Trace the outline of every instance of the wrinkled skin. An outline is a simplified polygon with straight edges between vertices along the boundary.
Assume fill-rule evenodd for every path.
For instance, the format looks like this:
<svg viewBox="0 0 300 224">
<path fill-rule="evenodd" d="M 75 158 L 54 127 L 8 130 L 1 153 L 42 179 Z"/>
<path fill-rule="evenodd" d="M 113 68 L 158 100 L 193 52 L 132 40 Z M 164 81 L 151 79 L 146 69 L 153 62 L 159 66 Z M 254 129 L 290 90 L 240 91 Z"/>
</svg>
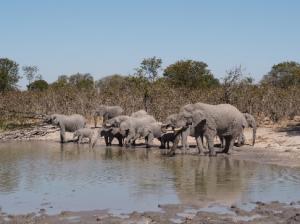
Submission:
<svg viewBox="0 0 300 224">
<path fill-rule="evenodd" d="M 110 128 L 102 128 L 100 129 L 99 130 L 99 136 L 104 137 L 106 145 L 107 146 L 111 146 L 112 144 L 113 139 L 116 138 L 118 139 L 119 144 L 117 145 L 122 146 L 123 146 L 123 139 L 124 139 L 122 135 L 118 132 L 120 131 L 115 131 L 118 129 Z"/>
<path fill-rule="evenodd" d="M 134 141 L 139 129 L 141 129 L 145 127 L 149 124 L 156 122 L 153 116 L 149 115 L 146 115 L 142 117 L 131 117 L 124 121 L 120 123 L 120 128 L 119 126 L 120 133 L 124 138 L 125 136 L 125 140 L 124 142 L 126 146 L 133 141 Z"/>
<path fill-rule="evenodd" d="M 134 112 L 129 116 L 133 117 L 137 117 L 135 118 L 139 117 L 143 117 L 149 115 L 145 110 L 141 110 Z"/>
<path fill-rule="evenodd" d="M 90 147 L 93 145 L 91 145 L 94 134 L 94 131 L 92 129 L 88 128 L 82 128 L 77 130 L 76 130 L 73 135 L 73 139 L 79 144 L 82 143 L 82 139 L 84 138 L 88 138 L 89 139 L 89 143 Z M 77 140 L 76 139 L 77 137 Z"/>
<path fill-rule="evenodd" d="M 136 141 L 139 138 L 145 138 L 146 147 L 149 148 L 152 146 L 154 137 L 155 138 L 160 139 L 161 135 L 162 135 L 161 126 L 162 125 L 160 122 L 156 122 L 152 123 L 152 122 L 144 126 L 137 128 L 135 136 L 132 140 L 132 141 Z"/>
<path fill-rule="evenodd" d="M 175 132 L 176 131 L 180 132 L 182 137 L 184 151 L 188 147 L 187 140 L 188 135 L 195 136 L 199 153 L 199 154 L 203 155 L 203 143 L 202 138 L 204 137 L 207 139 L 209 152 L 210 156 L 215 156 L 216 154 L 214 147 L 214 139 L 216 135 L 224 137 L 225 141 L 225 147 L 223 151 L 224 153 L 228 153 L 233 146 L 234 141 L 242 132 L 244 126 L 246 122 L 244 116 L 238 109 L 231 105 L 227 104 L 212 105 L 201 103 L 194 104 L 189 104 L 181 108 L 180 112 L 177 117 L 175 128 Z M 169 152 L 171 155 L 175 153 L 179 140 L 179 135 L 177 135 L 174 144 Z"/>
<path fill-rule="evenodd" d="M 128 119 L 129 118 L 130 118 L 129 116 L 125 115 L 120 115 L 106 121 L 103 126 L 106 128 L 117 127 L 119 127 L 121 122 L 122 122 Z"/>
<path fill-rule="evenodd" d="M 78 114 L 68 115 L 57 114 L 53 114 L 47 117 L 47 122 L 57 126 L 60 128 L 60 137 L 61 143 L 62 143 L 66 142 L 65 133 L 66 132 L 74 132 L 79 129 L 84 128 L 86 125 L 86 120 L 83 116 Z"/>
<path fill-rule="evenodd" d="M 246 122 L 243 126 L 243 128 L 248 128 L 248 127 L 252 128 L 253 132 L 252 141 L 252 146 L 254 146 L 256 138 L 256 132 L 257 128 L 255 119 L 251 114 L 247 113 L 243 113 Z M 239 136 L 238 138 L 237 145 L 240 146 L 245 144 L 246 139 L 244 133 L 242 132 Z M 224 146 L 224 138 L 220 136 L 219 136 L 222 149 Z"/>
<path fill-rule="evenodd" d="M 101 105 L 94 111 L 93 115 L 95 128 L 96 126 L 97 128 L 97 117 L 99 117 L 99 116 L 103 118 L 103 123 L 104 123 L 108 120 L 117 116 L 122 115 L 124 111 L 123 110 L 120 106 L 111 106 Z"/>
<path fill-rule="evenodd" d="M 245 127 L 249 127 L 253 129 L 252 144 L 254 146 L 256 138 L 256 133 L 257 127 L 255 119 L 251 114 L 247 113 L 243 113 L 244 116 L 247 122 L 247 126 Z M 245 138 L 244 135 L 243 137 Z M 245 142 L 245 139 L 244 140 Z"/>
</svg>

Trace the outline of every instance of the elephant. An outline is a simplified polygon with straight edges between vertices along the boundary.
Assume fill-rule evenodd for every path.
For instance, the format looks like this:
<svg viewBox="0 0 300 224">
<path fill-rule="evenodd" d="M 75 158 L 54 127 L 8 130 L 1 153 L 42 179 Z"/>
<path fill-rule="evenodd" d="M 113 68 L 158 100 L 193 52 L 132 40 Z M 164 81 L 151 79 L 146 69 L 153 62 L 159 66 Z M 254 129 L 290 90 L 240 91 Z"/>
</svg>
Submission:
<svg viewBox="0 0 300 224">
<path fill-rule="evenodd" d="M 179 113 L 176 117 L 176 121 L 173 127 L 176 133 L 181 133 L 182 140 L 183 144 L 183 148 L 185 151 L 188 147 L 187 138 L 188 135 L 194 136 L 196 139 L 198 150 L 200 155 L 204 155 L 203 148 L 203 137 L 206 137 L 208 143 L 209 155 L 212 156 L 216 156 L 216 153 L 214 149 L 214 137 L 217 135 L 225 138 L 225 147 L 222 153 L 228 153 L 233 146 L 234 141 L 242 132 L 244 126 L 246 122 L 245 118 L 241 112 L 235 107 L 229 104 L 223 104 L 213 105 L 202 103 L 197 103 L 193 104 L 188 104 L 181 108 Z M 173 155 L 178 144 L 179 140 L 179 134 L 177 134 L 173 145 L 169 153 L 169 154 Z"/>
<path fill-rule="evenodd" d="M 255 119 L 256 118 L 252 117 L 254 116 L 248 113 L 243 113 L 243 114 L 245 118 L 247 123 L 247 127 L 249 127 L 253 129 L 252 144 L 252 146 L 254 146 L 256 138 L 256 133 L 257 127 Z"/>
<path fill-rule="evenodd" d="M 132 140 L 133 142 L 137 140 L 139 138 L 145 138 L 146 146 L 146 148 L 150 148 L 152 146 L 154 137 L 155 138 L 160 139 L 160 138 L 162 134 L 161 125 L 163 125 L 159 122 L 152 122 L 148 124 L 147 125 L 138 127 L 136 131 L 136 133 Z"/>
<path fill-rule="evenodd" d="M 125 139 L 124 143 L 127 147 L 129 142 L 134 141 L 134 140 L 138 132 L 138 128 L 139 129 L 146 127 L 149 124 L 157 122 L 156 121 L 153 116 L 149 115 L 146 115 L 142 117 L 131 117 L 124 121 L 120 123 L 119 130 L 120 133 Z"/>
<path fill-rule="evenodd" d="M 99 136 L 104 137 L 106 145 L 107 146 L 111 146 L 112 144 L 113 139 L 116 138 L 118 139 L 119 145 L 119 146 L 123 146 L 123 137 L 118 131 L 114 131 L 113 128 L 103 128 L 99 129 Z"/>
<path fill-rule="evenodd" d="M 131 115 L 131 117 L 141 117 L 149 115 L 145 110 L 138 110 L 140 111 L 133 112 Z"/>
<path fill-rule="evenodd" d="M 47 122 L 53 124 L 53 125 L 57 125 L 60 129 L 60 137 L 61 143 L 64 143 L 66 141 L 65 136 L 65 132 L 74 132 L 77 130 L 86 126 L 86 120 L 83 116 L 78 114 L 68 115 L 57 114 L 53 114 L 47 117 Z"/>
<path fill-rule="evenodd" d="M 256 132 L 257 128 L 255 119 L 251 114 L 247 113 L 243 113 L 243 114 L 245 118 L 246 122 L 243 126 L 245 126 L 242 128 L 246 128 L 249 127 L 253 129 L 252 144 L 252 146 L 254 146 L 256 138 Z M 240 146 L 245 144 L 245 136 L 243 132 L 239 135 L 237 143 L 238 146 Z M 224 138 L 220 136 L 219 136 L 221 143 L 221 147 L 225 146 L 224 145 Z"/>
<path fill-rule="evenodd" d="M 103 126 L 106 128 L 115 127 L 119 127 L 121 122 L 122 122 L 128 119 L 129 118 L 130 118 L 129 116 L 125 115 L 121 115 L 117 116 L 106 121 Z"/>
<path fill-rule="evenodd" d="M 94 112 L 93 114 L 94 122 L 95 127 L 97 127 L 97 118 L 98 116 L 102 116 L 103 118 L 103 123 L 104 123 L 108 120 L 112 118 L 123 114 L 124 110 L 119 106 L 114 106 L 100 105 Z"/>
<path fill-rule="evenodd" d="M 88 128 L 81 128 L 77 130 L 76 130 L 73 135 L 73 139 L 77 138 L 77 140 L 76 140 L 78 144 L 82 143 L 82 139 L 84 138 L 88 138 L 89 140 L 89 144 L 91 147 L 92 140 L 94 135 L 94 131 L 92 129 Z"/>
<path fill-rule="evenodd" d="M 168 133 L 163 133 L 159 139 L 161 143 L 161 147 L 159 148 L 164 149 L 166 148 L 168 149 L 170 148 L 169 144 L 171 141 L 174 145 L 174 143 L 176 136 L 174 132 L 166 132 Z M 166 146 L 167 144 L 167 147 Z"/>
</svg>

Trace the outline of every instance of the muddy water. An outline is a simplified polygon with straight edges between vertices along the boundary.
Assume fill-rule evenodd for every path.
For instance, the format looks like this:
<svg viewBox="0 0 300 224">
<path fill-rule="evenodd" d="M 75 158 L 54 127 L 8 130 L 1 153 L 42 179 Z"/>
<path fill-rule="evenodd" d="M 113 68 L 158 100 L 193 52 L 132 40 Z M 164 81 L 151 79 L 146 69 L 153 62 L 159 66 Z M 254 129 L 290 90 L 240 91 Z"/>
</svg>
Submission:
<svg viewBox="0 0 300 224">
<path fill-rule="evenodd" d="M 79 146 L 71 143 L 62 146 L 58 143 L 44 142 L 13 142 L 13 143 L 0 143 L 0 204 L 2 211 L 13 214 L 36 212 L 43 208 L 50 214 L 58 213 L 64 210 L 78 211 L 100 209 L 108 209 L 115 213 L 138 211 L 159 211 L 158 204 L 175 204 L 180 203 L 188 205 L 207 206 L 217 203 L 228 205 L 235 204 L 246 205 L 254 201 L 263 201 L 268 202 L 276 200 L 284 202 L 300 201 L 300 170 L 269 165 L 260 165 L 255 163 L 235 160 L 221 156 L 214 158 L 184 155 L 170 158 L 161 156 L 158 150 L 149 150 L 143 149 L 122 151 L 118 148 L 97 148 L 93 151 L 89 151 L 88 147 L 84 145 Z"/>
</svg>

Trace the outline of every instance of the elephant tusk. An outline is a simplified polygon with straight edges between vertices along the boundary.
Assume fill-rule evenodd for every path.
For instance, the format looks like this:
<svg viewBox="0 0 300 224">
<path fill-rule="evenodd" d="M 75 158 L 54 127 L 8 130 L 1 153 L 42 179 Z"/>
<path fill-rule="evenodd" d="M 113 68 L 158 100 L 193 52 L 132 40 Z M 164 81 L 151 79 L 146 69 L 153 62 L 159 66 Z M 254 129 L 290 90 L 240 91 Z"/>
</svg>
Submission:
<svg viewBox="0 0 300 224">
<path fill-rule="evenodd" d="M 113 125 L 109 124 L 105 124 L 106 127 L 111 127 Z"/>
<path fill-rule="evenodd" d="M 174 131 L 179 131 L 183 129 L 182 127 L 178 128 L 174 128 Z"/>
</svg>

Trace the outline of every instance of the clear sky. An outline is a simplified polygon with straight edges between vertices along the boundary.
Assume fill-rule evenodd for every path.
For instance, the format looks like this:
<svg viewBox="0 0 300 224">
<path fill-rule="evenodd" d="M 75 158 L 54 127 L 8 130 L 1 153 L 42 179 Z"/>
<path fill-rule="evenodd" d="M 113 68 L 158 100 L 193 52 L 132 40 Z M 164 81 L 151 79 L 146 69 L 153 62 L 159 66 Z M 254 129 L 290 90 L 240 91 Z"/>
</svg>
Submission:
<svg viewBox="0 0 300 224">
<path fill-rule="evenodd" d="M 87 0 L 1 0 L 0 7 L 0 57 L 8 57 L 22 65 L 37 65 L 41 73 L 46 80 L 52 82 L 61 74 L 72 74 L 77 72 L 90 73 L 97 79 L 111 74 L 118 73 L 126 75 L 134 72 L 134 68 L 138 67 L 143 58 L 155 56 L 162 58 L 164 67 L 180 59 L 189 59 L 205 61 L 215 76 L 219 78 L 223 76 L 227 70 L 237 65 L 242 65 L 257 81 L 270 70 L 271 66 L 282 61 L 291 60 L 300 62 L 300 1 L 294 0 L 197 0 Z M 27 81 L 23 80 L 19 83 L 24 87 Z"/>
</svg>

